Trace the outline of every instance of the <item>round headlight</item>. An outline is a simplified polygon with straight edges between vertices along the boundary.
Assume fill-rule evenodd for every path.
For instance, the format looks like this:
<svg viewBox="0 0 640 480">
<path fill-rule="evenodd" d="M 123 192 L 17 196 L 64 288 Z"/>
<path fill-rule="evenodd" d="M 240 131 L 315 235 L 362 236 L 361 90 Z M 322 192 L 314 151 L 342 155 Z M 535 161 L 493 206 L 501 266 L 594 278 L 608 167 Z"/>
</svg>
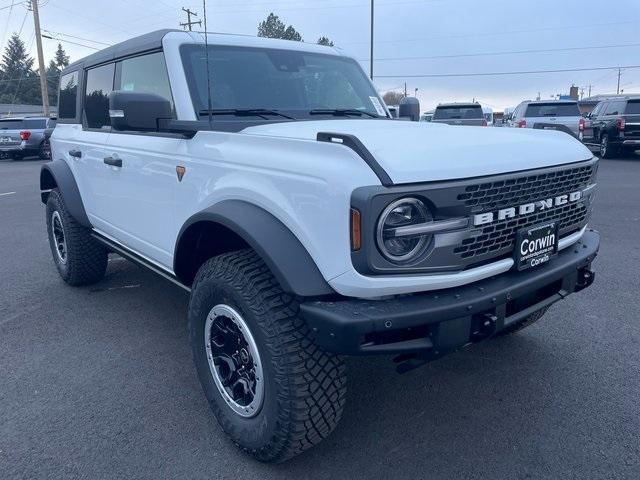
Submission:
<svg viewBox="0 0 640 480">
<path fill-rule="evenodd" d="M 427 207 L 421 200 L 414 198 L 403 198 L 392 203 L 385 209 L 378 220 L 377 231 L 377 244 L 382 254 L 389 260 L 396 263 L 406 263 L 412 261 L 424 252 L 431 239 L 431 234 L 413 234 L 406 229 L 403 231 L 402 227 L 409 227 L 427 223 L 433 221 L 433 217 Z"/>
</svg>

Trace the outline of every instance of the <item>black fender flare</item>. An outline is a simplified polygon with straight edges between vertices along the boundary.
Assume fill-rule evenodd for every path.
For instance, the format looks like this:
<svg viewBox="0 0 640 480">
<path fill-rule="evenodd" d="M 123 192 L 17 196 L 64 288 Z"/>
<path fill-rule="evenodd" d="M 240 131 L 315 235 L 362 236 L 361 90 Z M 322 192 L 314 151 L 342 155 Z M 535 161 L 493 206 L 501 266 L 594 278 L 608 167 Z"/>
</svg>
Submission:
<svg viewBox="0 0 640 480">
<path fill-rule="evenodd" d="M 65 206 L 72 217 L 80 224 L 88 228 L 92 227 L 85 210 L 79 190 L 73 173 L 68 165 L 65 161 L 59 159 L 42 164 L 40 175 L 40 185 L 42 202 L 46 204 L 51 189 L 58 188 L 64 199 Z"/>
<path fill-rule="evenodd" d="M 178 255 L 183 235 L 191 225 L 201 222 L 212 222 L 222 225 L 235 233 L 260 255 L 285 291 L 300 296 L 321 296 L 335 293 L 325 280 L 311 256 L 296 236 L 281 221 L 265 210 L 248 202 L 237 200 L 225 200 L 191 216 L 182 227 L 179 233 L 174 254 L 174 271 L 178 272 Z"/>
</svg>

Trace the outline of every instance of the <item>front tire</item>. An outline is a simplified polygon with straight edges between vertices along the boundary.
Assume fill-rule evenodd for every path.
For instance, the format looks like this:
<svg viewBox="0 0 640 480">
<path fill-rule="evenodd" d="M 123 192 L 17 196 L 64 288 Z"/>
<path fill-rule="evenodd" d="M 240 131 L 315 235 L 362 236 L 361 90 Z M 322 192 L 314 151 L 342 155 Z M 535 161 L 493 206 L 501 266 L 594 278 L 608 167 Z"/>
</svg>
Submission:
<svg viewBox="0 0 640 480">
<path fill-rule="evenodd" d="M 222 428 L 240 448 L 264 462 L 281 462 L 298 454 L 318 443 L 332 432 L 340 420 L 345 402 L 346 388 L 345 368 L 341 358 L 322 351 L 313 343 L 310 330 L 297 315 L 298 305 L 295 298 L 285 293 L 259 256 L 250 249 L 218 255 L 204 263 L 194 281 L 189 307 L 189 330 L 194 360 L 200 381 L 211 408 Z"/>
<path fill-rule="evenodd" d="M 92 237 L 89 229 L 79 224 L 69 213 L 66 208 L 63 197 L 58 190 L 54 189 L 50 192 L 46 207 L 48 237 L 53 259 L 60 275 L 65 282 L 73 286 L 78 286 L 94 284 L 103 278 L 107 268 L 108 254 L 107 250 Z"/>
</svg>

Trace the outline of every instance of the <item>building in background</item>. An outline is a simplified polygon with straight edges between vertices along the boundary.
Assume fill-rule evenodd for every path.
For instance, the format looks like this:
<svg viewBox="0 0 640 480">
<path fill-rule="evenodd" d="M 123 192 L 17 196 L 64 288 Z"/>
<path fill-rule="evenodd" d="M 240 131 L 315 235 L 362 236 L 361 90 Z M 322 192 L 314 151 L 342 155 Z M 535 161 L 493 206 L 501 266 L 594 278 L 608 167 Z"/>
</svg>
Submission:
<svg viewBox="0 0 640 480">
<path fill-rule="evenodd" d="M 9 116 L 39 115 L 43 115 L 43 109 L 42 105 L 33 105 L 11 104 L 0 104 L 0 117 Z M 51 106 L 50 111 L 52 116 L 57 114 L 57 106 Z"/>
</svg>

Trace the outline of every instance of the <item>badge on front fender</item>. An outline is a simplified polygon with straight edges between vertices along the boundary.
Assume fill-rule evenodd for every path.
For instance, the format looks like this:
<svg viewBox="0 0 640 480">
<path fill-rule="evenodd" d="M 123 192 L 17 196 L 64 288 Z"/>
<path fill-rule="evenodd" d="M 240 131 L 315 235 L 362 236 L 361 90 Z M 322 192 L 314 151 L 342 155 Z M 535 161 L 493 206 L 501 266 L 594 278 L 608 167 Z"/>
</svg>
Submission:
<svg viewBox="0 0 640 480">
<path fill-rule="evenodd" d="M 524 270 L 541 265 L 545 264 L 551 260 L 557 253 L 558 249 L 558 226 L 554 223 L 547 223 L 549 224 L 540 225 L 522 229 L 517 232 L 516 238 L 515 261 L 518 270 Z"/>
</svg>

